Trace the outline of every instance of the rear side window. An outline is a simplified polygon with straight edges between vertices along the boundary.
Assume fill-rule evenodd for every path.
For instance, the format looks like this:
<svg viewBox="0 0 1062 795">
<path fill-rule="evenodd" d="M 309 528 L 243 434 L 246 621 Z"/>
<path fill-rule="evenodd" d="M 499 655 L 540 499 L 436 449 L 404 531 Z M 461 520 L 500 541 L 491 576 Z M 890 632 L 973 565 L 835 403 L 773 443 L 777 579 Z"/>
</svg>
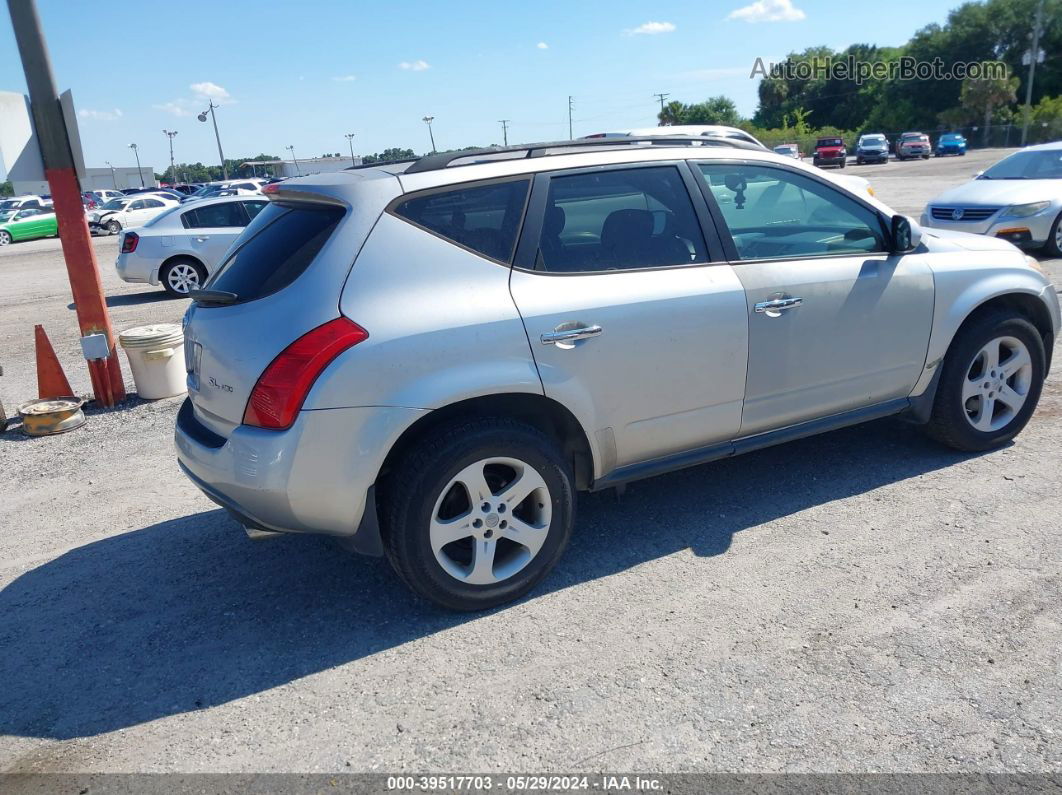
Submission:
<svg viewBox="0 0 1062 795">
<path fill-rule="evenodd" d="M 343 209 L 324 205 L 284 205 L 270 202 L 246 228 L 235 249 L 206 286 L 213 289 L 235 293 L 240 302 L 258 299 L 276 292 L 289 285 L 305 271 L 337 227 L 344 214 Z"/>
<path fill-rule="evenodd" d="M 489 258 L 506 263 L 510 261 L 523 212 L 530 182 L 527 178 L 516 180 L 431 193 L 405 200 L 392 208 L 395 214 L 433 233 Z"/>
<path fill-rule="evenodd" d="M 244 215 L 239 202 L 228 202 L 198 208 L 187 211 L 182 217 L 182 224 L 187 228 L 236 227 L 241 227 L 247 225 L 247 220 Z"/>
</svg>

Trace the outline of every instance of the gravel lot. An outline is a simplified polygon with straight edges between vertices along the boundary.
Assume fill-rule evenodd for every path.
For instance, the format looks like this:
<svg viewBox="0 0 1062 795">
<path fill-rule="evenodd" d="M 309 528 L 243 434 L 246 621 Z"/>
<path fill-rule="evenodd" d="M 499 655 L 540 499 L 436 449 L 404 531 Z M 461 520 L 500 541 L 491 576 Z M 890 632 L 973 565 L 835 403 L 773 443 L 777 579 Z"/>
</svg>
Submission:
<svg viewBox="0 0 1062 795">
<path fill-rule="evenodd" d="M 326 539 L 291 537 L 255 544 L 180 475 L 172 453 L 171 429 L 180 398 L 91 413 L 86 427 L 61 437 L 33 441 L 16 432 L 0 435 L 0 649 L 0 772 L 69 771 L 1062 771 L 1062 543 L 1059 539 L 1062 368 L 1055 367 L 1032 425 L 1007 449 L 974 457 L 942 449 L 899 421 L 882 421 L 632 485 L 621 499 L 610 493 L 581 496 L 575 540 L 556 573 L 529 600 L 485 615 L 450 615 L 413 600 L 382 561 L 349 557 Z M 89 390 L 58 241 L 38 241 L 0 250 L 0 397 L 9 409 L 35 395 L 31 326 L 43 321 L 77 391 Z M 1000 150 L 958 158 L 846 169 L 872 178 L 879 198 L 916 215 L 927 199 L 1001 156 Z M 114 274 L 115 239 L 95 241 L 116 328 L 179 319 L 185 305 L 154 289 L 122 284 Z"/>
</svg>

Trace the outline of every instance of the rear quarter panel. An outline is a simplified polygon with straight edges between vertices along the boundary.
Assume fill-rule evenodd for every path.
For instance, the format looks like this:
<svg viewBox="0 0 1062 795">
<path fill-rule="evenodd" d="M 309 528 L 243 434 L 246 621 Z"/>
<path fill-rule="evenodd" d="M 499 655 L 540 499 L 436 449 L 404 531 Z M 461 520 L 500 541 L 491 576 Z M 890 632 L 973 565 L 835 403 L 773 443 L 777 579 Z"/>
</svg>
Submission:
<svg viewBox="0 0 1062 795">
<path fill-rule="evenodd" d="M 482 395 L 519 392 L 542 394 L 541 383 L 531 355 L 523 323 L 509 291 L 510 268 L 474 254 L 384 212 L 364 246 L 344 287 L 340 306 L 341 312 L 367 330 L 370 338 L 342 354 L 322 374 L 307 400 L 306 407 L 389 406 L 431 409 Z"/>
</svg>

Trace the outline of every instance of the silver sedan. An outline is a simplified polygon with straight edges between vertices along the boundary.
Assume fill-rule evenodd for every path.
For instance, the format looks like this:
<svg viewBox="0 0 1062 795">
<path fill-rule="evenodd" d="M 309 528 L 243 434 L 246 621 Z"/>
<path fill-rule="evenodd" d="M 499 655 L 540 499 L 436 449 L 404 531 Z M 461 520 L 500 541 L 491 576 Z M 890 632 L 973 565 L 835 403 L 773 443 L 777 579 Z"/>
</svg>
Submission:
<svg viewBox="0 0 1062 795">
<path fill-rule="evenodd" d="M 976 233 L 1001 238 L 1025 248 L 1044 248 L 1051 257 L 1062 257 L 1062 141 L 1026 148 L 1003 159 L 965 184 L 947 191 L 930 201 L 921 217 L 921 225 L 928 227 Z"/>
</svg>

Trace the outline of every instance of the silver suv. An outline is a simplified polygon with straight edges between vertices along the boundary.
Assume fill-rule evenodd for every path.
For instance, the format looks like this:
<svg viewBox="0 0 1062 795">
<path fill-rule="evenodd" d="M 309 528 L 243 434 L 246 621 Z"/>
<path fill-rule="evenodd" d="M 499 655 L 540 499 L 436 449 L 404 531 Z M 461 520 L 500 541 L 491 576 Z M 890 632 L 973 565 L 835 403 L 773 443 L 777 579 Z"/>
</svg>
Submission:
<svg viewBox="0 0 1062 795">
<path fill-rule="evenodd" d="M 1056 292 L 1032 262 L 1008 242 L 920 228 L 868 195 L 850 191 L 811 167 L 743 142 L 632 138 L 433 155 L 419 160 L 292 179 L 265 188 L 269 202 L 243 233 L 185 317 L 189 397 L 179 413 L 175 437 L 181 466 L 194 483 L 254 533 L 303 532 L 336 535 L 355 551 L 386 556 L 413 591 L 452 609 L 480 609 L 518 598 L 543 579 L 560 558 L 574 526 L 576 490 L 596 490 L 888 415 L 904 414 L 946 444 L 967 451 L 1003 445 L 1021 430 L 1036 407 L 1060 325 Z"/>
</svg>

